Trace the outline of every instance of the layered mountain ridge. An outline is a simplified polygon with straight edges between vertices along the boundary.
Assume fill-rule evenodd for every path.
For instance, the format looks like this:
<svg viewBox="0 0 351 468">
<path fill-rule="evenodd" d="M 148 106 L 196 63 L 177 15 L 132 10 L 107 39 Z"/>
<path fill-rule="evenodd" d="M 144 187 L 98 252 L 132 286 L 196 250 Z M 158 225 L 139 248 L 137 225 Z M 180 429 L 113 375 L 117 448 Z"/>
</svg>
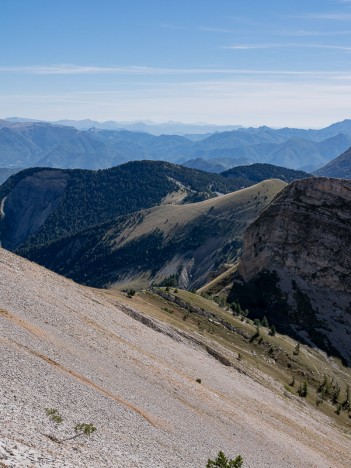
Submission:
<svg viewBox="0 0 351 468">
<path fill-rule="evenodd" d="M 31 167 L 35 166 L 65 168 L 98 169 L 112 167 L 133 160 L 163 160 L 180 163 L 199 158 L 207 160 L 216 159 L 230 159 L 234 165 L 242 164 L 243 160 L 250 163 L 261 162 L 309 171 L 316 170 L 344 152 L 351 144 L 351 126 L 349 121 L 341 122 L 321 130 L 283 129 L 272 129 L 267 127 L 239 129 L 198 136 L 162 135 L 157 136 L 142 132 L 119 130 L 110 130 L 91 128 L 84 130 L 62 125 L 56 125 L 43 122 L 24 122 L 0 120 L 0 166 L 13 167 Z"/>
</svg>

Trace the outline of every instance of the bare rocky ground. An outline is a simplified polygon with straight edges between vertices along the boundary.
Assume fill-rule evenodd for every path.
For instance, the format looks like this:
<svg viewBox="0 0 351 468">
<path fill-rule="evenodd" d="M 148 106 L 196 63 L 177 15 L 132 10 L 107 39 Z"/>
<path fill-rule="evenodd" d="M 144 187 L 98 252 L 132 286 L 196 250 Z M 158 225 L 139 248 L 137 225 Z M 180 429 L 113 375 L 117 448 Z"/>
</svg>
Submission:
<svg viewBox="0 0 351 468">
<path fill-rule="evenodd" d="M 233 368 L 222 365 L 203 350 L 164 325 L 159 326 L 165 333 L 158 332 L 126 315 L 113 300 L 100 293 L 78 285 L 8 252 L 0 249 L 0 342 L 1 350 L 0 375 L 0 466 L 22 467 L 158 467 L 201 468 L 222 449 L 230 457 L 242 454 L 245 467 L 350 467 L 351 436 L 341 431 L 327 418 L 297 399 L 288 399 L 277 385 L 267 386 Z M 59 443 L 52 440 L 51 435 L 61 440 L 74 435 L 73 427 L 78 422 L 93 423 L 98 429 L 90 438 L 81 437 Z M 45 408 L 56 408 L 65 419 L 57 429 L 45 414 Z"/>
</svg>

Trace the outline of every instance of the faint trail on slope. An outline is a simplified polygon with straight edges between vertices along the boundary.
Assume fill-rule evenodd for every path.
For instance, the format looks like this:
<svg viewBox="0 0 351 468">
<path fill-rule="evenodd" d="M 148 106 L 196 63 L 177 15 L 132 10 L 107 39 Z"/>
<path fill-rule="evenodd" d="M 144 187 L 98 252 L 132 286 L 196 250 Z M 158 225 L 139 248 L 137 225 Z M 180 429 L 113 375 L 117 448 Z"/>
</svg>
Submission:
<svg viewBox="0 0 351 468">
<path fill-rule="evenodd" d="M 16 345 L 22 349 L 24 349 L 31 354 L 43 360 L 47 363 L 81 382 L 108 397 L 138 414 L 151 424 L 153 426 L 157 428 L 165 428 L 166 423 L 148 413 L 132 403 L 99 385 L 95 383 L 81 374 L 73 370 L 68 368 L 46 356 L 22 344 L 13 341 Z M 13 322 L 18 326 L 25 329 L 36 336 L 42 339 L 44 334 L 40 328 L 36 327 L 24 320 L 0 308 L 0 315 Z"/>
<path fill-rule="evenodd" d="M 100 385 L 95 383 L 81 374 L 75 371 L 68 368 L 46 356 L 38 352 L 18 343 L 14 342 L 21 348 L 24 349 L 31 354 L 41 359 L 50 365 L 58 369 L 69 376 L 73 377 L 81 382 L 106 396 L 110 398 L 129 409 L 138 414 L 142 417 L 154 427 L 164 429 L 165 427 L 165 422 L 164 422 L 145 411 L 121 397 L 106 389 Z"/>
</svg>

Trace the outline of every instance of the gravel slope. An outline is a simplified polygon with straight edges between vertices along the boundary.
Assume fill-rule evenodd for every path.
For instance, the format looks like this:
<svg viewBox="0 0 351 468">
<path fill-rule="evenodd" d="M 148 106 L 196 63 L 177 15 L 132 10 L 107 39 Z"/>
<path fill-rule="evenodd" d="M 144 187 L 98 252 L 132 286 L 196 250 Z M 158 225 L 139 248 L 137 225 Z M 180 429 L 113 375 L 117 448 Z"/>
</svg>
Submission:
<svg viewBox="0 0 351 468">
<path fill-rule="evenodd" d="M 0 341 L 1 351 L 0 374 L 0 466 L 91 467 L 205 467 L 208 457 L 214 457 L 221 449 L 230 457 L 242 454 L 246 467 L 349 467 L 351 438 L 334 427 L 327 418 L 298 401 L 287 399 L 273 384 L 271 390 L 231 367 L 225 367 L 200 348 L 181 338 L 169 328 L 162 326 L 169 336 L 151 329 L 123 313 L 113 301 L 98 292 L 78 285 L 0 248 Z M 73 427 L 78 422 L 94 423 L 98 430 L 89 438 L 82 437 L 61 443 L 54 442 L 47 435 L 54 435 L 60 439 L 74 435 Z M 63 426 L 56 429 L 44 413 L 47 407 L 58 409 L 64 418 Z M 201 384 L 196 382 L 197 377 L 203 379 Z"/>
</svg>

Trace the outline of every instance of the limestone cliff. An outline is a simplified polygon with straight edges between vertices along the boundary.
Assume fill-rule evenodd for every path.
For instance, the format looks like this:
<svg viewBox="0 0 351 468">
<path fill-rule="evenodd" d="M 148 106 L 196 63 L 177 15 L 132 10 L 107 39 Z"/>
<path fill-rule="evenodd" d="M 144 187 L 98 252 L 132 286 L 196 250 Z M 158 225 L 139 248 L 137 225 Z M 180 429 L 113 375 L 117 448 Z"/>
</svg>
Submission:
<svg viewBox="0 0 351 468">
<path fill-rule="evenodd" d="M 278 194 L 272 203 L 248 229 L 245 235 L 243 249 L 239 271 L 246 285 L 261 284 L 257 279 L 268 272 L 275 272 L 271 278 L 281 292 L 280 297 L 275 289 L 275 310 L 271 318 L 276 322 L 282 321 L 285 328 L 326 350 L 341 355 L 347 363 L 351 361 L 351 181 L 341 179 L 315 178 L 295 181 Z M 278 303 L 285 303 L 285 307 L 277 307 Z M 235 286 L 231 296 L 236 297 Z M 267 302 L 268 312 L 272 305 Z M 258 308 L 259 299 L 254 306 Z"/>
<path fill-rule="evenodd" d="M 1 237 L 2 244 L 5 248 L 12 249 L 28 238 L 43 225 L 50 214 L 55 210 L 62 199 L 68 180 L 68 175 L 62 171 L 58 170 L 47 170 L 43 169 L 24 178 L 17 184 L 9 194 L 0 201 L 0 217 L 2 220 L 2 226 L 3 234 Z"/>
</svg>

